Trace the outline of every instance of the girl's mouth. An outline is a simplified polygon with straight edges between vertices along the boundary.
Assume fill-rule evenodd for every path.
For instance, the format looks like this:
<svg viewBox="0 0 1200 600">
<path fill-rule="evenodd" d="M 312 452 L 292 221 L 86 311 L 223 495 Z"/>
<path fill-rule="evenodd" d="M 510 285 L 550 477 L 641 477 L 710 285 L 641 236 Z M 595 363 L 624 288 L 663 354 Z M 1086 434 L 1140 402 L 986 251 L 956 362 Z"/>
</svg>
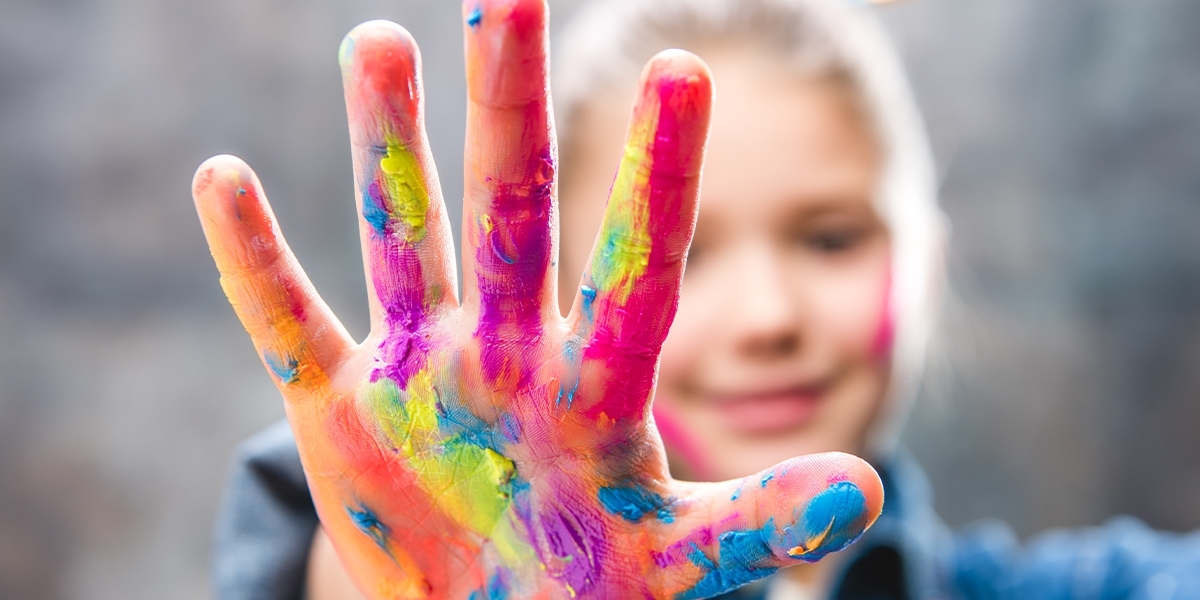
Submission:
<svg viewBox="0 0 1200 600">
<path fill-rule="evenodd" d="M 773 391 L 745 394 L 724 394 L 711 396 L 715 410 L 726 426 L 738 433 L 753 435 L 775 434 L 794 430 L 807 424 L 814 418 L 819 404 L 824 395 L 824 386 L 804 386 Z"/>
</svg>

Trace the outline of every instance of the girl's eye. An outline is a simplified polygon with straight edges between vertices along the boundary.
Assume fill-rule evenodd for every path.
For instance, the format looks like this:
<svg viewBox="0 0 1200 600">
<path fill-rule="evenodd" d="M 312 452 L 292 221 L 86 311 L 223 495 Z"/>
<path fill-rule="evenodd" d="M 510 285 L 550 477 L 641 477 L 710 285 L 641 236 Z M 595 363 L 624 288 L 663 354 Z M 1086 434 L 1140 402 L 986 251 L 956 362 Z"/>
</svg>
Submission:
<svg viewBox="0 0 1200 600">
<path fill-rule="evenodd" d="M 818 252 L 833 254 L 846 252 L 856 247 L 863 237 L 863 231 L 856 229 L 834 229 L 829 230 L 810 232 L 802 235 L 801 241 L 807 247 Z"/>
</svg>

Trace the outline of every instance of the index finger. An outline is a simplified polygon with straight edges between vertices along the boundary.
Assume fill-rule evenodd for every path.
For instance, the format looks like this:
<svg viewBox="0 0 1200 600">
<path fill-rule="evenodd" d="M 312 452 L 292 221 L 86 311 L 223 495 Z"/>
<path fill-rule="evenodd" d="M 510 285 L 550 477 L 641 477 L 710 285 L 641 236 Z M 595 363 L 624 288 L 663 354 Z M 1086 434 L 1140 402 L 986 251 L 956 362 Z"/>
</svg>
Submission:
<svg viewBox="0 0 1200 600">
<path fill-rule="evenodd" d="M 711 74 L 702 59 L 683 50 L 667 50 L 654 57 L 645 67 L 625 146 L 625 151 L 610 193 L 601 228 L 570 317 L 577 336 L 586 341 L 584 378 L 595 383 L 582 400 L 584 410 L 604 413 L 611 418 L 645 414 L 653 386 L 658 355 L 677 308 L 684 266 L 696 220 L 700 175 L 708 132 L 713 94 Z M 587 377 L 589 369 L 600 369 L 609 375 Z"/>
</svg>

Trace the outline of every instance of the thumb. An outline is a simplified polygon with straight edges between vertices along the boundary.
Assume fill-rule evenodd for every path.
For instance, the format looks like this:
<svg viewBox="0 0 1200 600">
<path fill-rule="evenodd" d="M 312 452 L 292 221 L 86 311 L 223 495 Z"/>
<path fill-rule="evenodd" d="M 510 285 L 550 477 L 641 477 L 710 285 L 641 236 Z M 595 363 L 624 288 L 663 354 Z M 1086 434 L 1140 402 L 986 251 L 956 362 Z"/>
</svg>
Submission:
<svg viewBox="0 0 1200 600">
<path fill-rule="evenodd" d="M 863 460 L 844 453 L 826 453 L 792 459 L 749 477 L 720 483 L 677 483 L 676 519 L 665 534 L 655 560 L 663 570 L 664 592 L 679 599 L 712 597 L 767 576 L 781 568 L 805 562 L 814 562 L 849 545 L 874 523 L 883 508 L 883 488 L 876 471 Z"/>
</svg>

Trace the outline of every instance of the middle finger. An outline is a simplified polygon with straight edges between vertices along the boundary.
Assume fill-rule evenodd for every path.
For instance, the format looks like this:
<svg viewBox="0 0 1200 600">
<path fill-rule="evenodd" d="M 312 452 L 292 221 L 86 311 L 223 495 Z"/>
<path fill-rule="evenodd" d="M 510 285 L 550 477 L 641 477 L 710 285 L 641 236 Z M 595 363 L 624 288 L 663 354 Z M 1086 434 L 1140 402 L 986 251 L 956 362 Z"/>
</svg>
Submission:
<svg viewBox="0 0 1200 600">
<path fill-rule="evenodd" d="M 464 7 L 468 93 L 468 113 L 463 234 L 464 308 L 479 319 L 475 334 L 487 347 L 499 350 L 506 355 L 540 336 L 542 326 L 557 309 L 555 271 L 550 262 L 556 251 L 555 150 L 548 99 L 546 9 L 543 0 L 466 0 Z M 503 370 L 498 364 L 484 356 L 485 366 Z"/>
</svg>

